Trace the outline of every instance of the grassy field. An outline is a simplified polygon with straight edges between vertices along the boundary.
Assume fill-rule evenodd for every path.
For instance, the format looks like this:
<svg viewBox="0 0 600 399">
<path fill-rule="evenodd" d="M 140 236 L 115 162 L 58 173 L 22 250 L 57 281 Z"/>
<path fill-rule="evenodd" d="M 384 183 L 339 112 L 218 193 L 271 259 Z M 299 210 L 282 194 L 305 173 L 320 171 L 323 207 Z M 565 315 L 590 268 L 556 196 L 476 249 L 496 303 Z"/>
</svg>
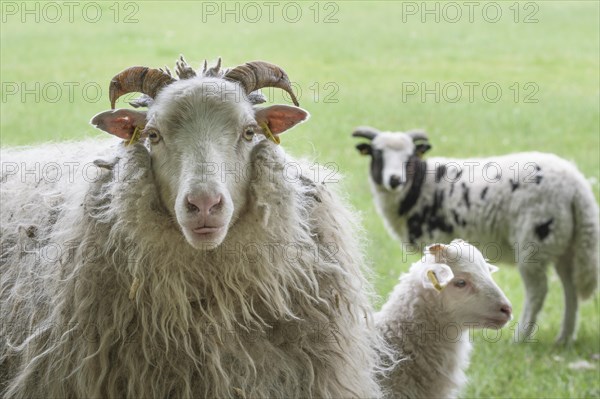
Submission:
<svg viewBox="0 0 600 399">
<path fill-rule="evenodd" d="M 471 10 L 464 3 L 408 2 L 272 3 L 170 2 L 78 3 L 68 7 L 62 3 L 3 2 L 1 33 L 1 145 L 18 145 L 99 135 L 88 123 L 92 115 L 109 108 L 107 88 L 112 75 L 131 65 L 172 66 L 181 52 L 193 65 L 222 56 L 226 66 L 260 58 L 283 66 L 301 90 L 300 103 L 313 115 L 310 121 L 283 137 L 283 145 L 292 153 L 321 163 L 334 162 L 345 177 L 342 183 L 353 205 L 362 212 L 377 292 L 385 297 L 400 274 L 417 256 L 403 256 L 397 243 L 390 238 L 375 212 L 367 185 L 367 160 L 357 155 L 350 133 L 355 126 L 365 124 L 396 131 L 420 126 L 429 132 L 434 147 L 430 154 L 462 157 L 483 156 L 518 151 L 535 150 L 553 152 L 576 163 L 591 181 L 598 199 L 600 159 L 599 2 L 476 2 Z M 549 295 L 540 318 L 536 343 L 513 345 L 510 328 L 504 329 L 498 340 L 475 333 L 476 344 L 465 397 L 560 398 L 600 397 L 600 377 L 597 356 L 600 351 L 600 296 L 581 306 L 579 338 L 572 348 L 564 349 L 552 345 L 560 324 L 562 308 L 561 286 L 552 270 Z M 524 293 L 517 269 L 507 265 L 495 276 L 513 303 L 518 317 Z M 568 365 L 581 359 L 592 363 L 592 369 L 572 369 Z M 273 92 L 273 101 L 284 101 L 280 92 Z"/>
</svg>

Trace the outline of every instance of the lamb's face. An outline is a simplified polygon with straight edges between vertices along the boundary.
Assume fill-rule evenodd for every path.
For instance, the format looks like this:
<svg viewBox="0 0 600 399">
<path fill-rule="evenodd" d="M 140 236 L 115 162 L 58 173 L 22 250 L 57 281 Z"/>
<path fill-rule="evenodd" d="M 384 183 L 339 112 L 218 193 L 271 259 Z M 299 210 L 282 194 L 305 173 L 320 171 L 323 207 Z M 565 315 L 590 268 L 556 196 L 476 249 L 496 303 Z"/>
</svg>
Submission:
<svg viewBox="0 0 600 399">
<path fill-rule="evenodd" d="M 356 146 L 360 153 L 371 157 L 370 172 L 370 177 L 373 183 L 383 189 L 390 191 L 399 191 L 408 185 L 408 183 L 416 171 L 417 163 L 424 152 L 430 148 L 429 144 L 425 144 L 415 145 L 414 138 L 406 133 L 374 132 L 370 143 L 361 143 Z M 355 137 L 365 137 L 364 133 L 358 133 L 354 132 Z"/>
<path fill-rule="evenodd" d="M 512 317 L 512 308 L 510 302 L 491 276 L 497 270 L 495 266 L 488 264 L 477 248 L 461 240 L 455 240 L 448 245 L 436 244 L 429 247 L 430 254 L 425 256 L 425 259 L 431 262 L 440 262 L 450 267 L 453 276 L 439 294 L 439 298 L 449 319 L 463 326 L 471 326 L 477 328 L 492 328 L 497 329 L 503 327 Z"/>
<path fill-rule="evenodd" d="M 399 189 L 406 184 L 408 179 L 407 166 L 412 156 L 414 156 L 415 148 L 411 138 L 407 135 L 402 133 L 397 134 L 389 133 L 382 133 L 375 137 L 372 142 L 371 167 L 370 171 L 373 181 L 383 186 L 388 190 L 394 190 Z"/>
</svg>

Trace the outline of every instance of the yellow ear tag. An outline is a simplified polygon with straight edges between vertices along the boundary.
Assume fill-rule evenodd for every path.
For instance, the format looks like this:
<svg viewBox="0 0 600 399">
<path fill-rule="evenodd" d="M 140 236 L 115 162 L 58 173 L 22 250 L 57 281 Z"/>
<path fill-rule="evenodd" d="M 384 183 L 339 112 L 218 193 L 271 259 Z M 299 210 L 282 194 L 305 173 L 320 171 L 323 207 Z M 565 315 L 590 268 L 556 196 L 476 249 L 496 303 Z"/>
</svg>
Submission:
<svg viewBox="0 0 600 399">
<path fill-rule="evenodd" d="M 433 285 L 435 289 L 439 292 L 441 292 L 443 288 L 440 284 L 435 274 L 432 270 L 428 270 L 426 274 L 429 280 Z"/>
<path fill-rule="evenodd" d="M 126 145 L 130 145 L 138 141 L 141 135 L 141 133 L 144 128 L 145 127 L 136 126 L 130 140 Z"/>
<path fill-rule="evenodd" d="M 267 123 L 265 122 L 264 122 L 260 124 L 260 126 L 263 130 L 267 138 L 272 141 L 276 144 L 280 144 L 280 140 L 278 136 L 273 135 Z"/>
</svg>

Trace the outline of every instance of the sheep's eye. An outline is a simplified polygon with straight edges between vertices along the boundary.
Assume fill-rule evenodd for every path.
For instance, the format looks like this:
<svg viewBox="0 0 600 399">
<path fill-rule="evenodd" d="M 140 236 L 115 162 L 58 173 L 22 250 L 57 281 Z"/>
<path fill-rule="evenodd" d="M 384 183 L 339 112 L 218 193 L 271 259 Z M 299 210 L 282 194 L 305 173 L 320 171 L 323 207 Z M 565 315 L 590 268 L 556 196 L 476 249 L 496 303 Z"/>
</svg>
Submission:
<svg viewBox="0 0 600 399">
<path fill-rule="evenodd" d="M 255 134 L 254 128 L 252 127 L 246 127 L 244 130 L 243 134 L 243 138 L 247 141 L 252 141 Z"/>
<path fill-rule="evenodd" d="M 464 288 L 467 284 L 465 280 L 461 279 L 458 280 L 454 282 L 454 286 L 458 288 Z"/>
<path fill-rule="evenodd" d="M 159 142 L 161 140 L 161 136 L 157 129 L 149 129 L 147 132 L 147 136 L 151 143 L 155 144 Z"/>
</svg>

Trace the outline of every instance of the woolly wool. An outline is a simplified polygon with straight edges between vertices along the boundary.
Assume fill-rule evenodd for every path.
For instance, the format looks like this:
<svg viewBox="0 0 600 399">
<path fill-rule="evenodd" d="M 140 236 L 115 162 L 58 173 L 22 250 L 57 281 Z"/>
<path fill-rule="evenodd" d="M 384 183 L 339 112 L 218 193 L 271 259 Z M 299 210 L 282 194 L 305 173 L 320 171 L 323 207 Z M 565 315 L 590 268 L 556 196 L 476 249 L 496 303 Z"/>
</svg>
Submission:
<svg viewBox="0 0 600 399">
<path fill-rule="evenodd" d="M 496 157 L 463 159 L 436 157 L 421 159 L 413 156 L 415 147 L 408 134 L 381 132 L 372 141 L 373 151 L 380 151 L 380 158 L 387 160 L 378 166 L 379 174 L 383 176 L 383 184 L 376 183 L 372 172 L 369 180 L 375 205 L 389 232 L 402 243 L 405 249 L 422 248 L 430 242 L 449 242 L 456 237 L 461 237 L 479 247 L 486 256 L 494 261 L 517 264 L 525 285 L 526 301 L 520 321 L 521 339 L 525 339 L 532 333 L 547 292 L 547 264 L 553 264 L 561 280 L 565 296 L 565 313 L 558 342 L 566 343 L 575 338 L 578 300 L 589 298 L 596 290 L 600 273 L 598 253 L 600 232 L 598 207 L 589 183 L 573 164 L 553 154 L 534 152 L 510 154 Z M 393 191 L 387 182 L 392 175 L 407 176 L 404 185 Z M 415 161 L 421 179 L 417 187 L 407 166 Z"/>
<path fill-rule="evenodd" d="M 24 149 L 3 150 L 2 159 L 15 165 L 79 165 L 57 180 L 14 174 L 2 176 L 2 249 L 0 261 L 0 396 L 7 398 L 86 397 L 374 397 L 381 395 L 377 380 L 381 356 L 392 356 L 392 352 L 379 337 L 372 320 L 371 288 L 364 276 L 366 271 L 357 217 L 333 188 L 311 180 L 309 176 L 281 179 L 286 162 L 290 161 L 281 148 L 265 140 L 252 149 L 252 182 L 248 187 L 248 202 L 219 247 L 205 252 L 192 248 L 182 235 L 178 225 L 159 200 L 148 149 L 142 144 L 127 146 L 114 141 L 92 140 L 83 142 L 46 145 Z"/>
<path fill-rule="evenodd" d="M 468 332 L 460 331 L 456 334 L 453 328 L 446 335 L 445 326 L 449 325 L 454 326 L 453 321 L 445 315 L 442 303 L 434 297 L 438 294 L 424 289 L 418 273 L 411 273 L 402 276 L 383 308 L 376 316 L 377 326 L 389 344 L 400 352 L 404 358 L 382 379 L 382 384 L 386 389 L 390 398 L 456 398 L 468 380 L 465 371 L 468 367 L 472 348 Z"/>
<path fill-rule="evenodd" d="M 505 295 L 493 280 L 491 274 L 498 268 L 488 264 L 476 248 L 461 240 L 454 240 L 449 245 L 435 244 L 428 247 L 422 259 L 412 265 L 409 271 L 401 275 L 398 283 L 385 304 L 375 317 L 376 324 L 386 341 L 404 357 L 399 363 L 390 365 L 389 371 L 381 381 L 390 398 L 456 398 L 467 381 L 465 371 L 468 367 L 472 343 L 472 328 L 501 328 L 511 318 L 511 305 Z M 426 276 L 431 272 L 439 278 L 438 287 L 433 286 Z M 448 270 L 442 279 L 443 269 Z"/>
</svg>

